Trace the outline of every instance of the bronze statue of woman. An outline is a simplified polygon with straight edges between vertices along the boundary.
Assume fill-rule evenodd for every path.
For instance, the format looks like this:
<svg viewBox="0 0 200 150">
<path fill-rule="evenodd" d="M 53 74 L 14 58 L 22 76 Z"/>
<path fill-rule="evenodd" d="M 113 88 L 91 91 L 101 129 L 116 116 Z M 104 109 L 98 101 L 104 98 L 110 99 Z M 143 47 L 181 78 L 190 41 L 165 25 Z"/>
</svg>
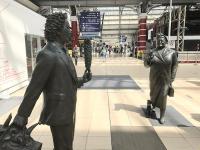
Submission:
<svg viewBox="0 0 200 150">
<path fill-rule="evenodd" d="M 166 37 L 162 33 L 158 33 L 157 36 L 157 45 L 156 49 L 155 49 L 149 53 L 145 59 L 144 64 L 146 67 L 150 67 L 150 78 L 149 76 L 150 82 L 150 101 L 148 101 L 148 105 L 152 106 L 153 108 L 158 107 L 160 110 L 160 117 L 159 121 L 162 125 L 165 122 L 164 117 L 166 109 L 167 99 L 167 95 L 172 94 L 172 82 L 174 81 L 177 70 L 178 62 L 178 53 L 175 51 L 171 49 L 166 47 L 167 42 L 168 42 Z"/>
</svg>

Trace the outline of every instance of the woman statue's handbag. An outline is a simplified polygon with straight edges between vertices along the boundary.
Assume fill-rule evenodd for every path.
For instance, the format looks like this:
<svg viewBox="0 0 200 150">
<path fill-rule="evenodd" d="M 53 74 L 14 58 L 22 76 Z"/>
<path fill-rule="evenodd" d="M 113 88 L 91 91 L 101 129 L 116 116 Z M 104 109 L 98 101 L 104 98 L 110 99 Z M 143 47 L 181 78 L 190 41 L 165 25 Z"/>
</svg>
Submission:
<svg viewBox="0 0 200 150">
<path fill-rule="evenodd" d="M 170 84 L 168 91 L 168 96 L 170 97 L 174 97 L 174 87 L 173 89 L 172 84 Z"/>
<path fill-rule="evenodd" d="M 38 124 L 38 123 L 33 125 L 27 129 L 26 127 L 22 129 L 17 128 L 12 125 L 12 123 L 10 126 L 10 122 L 12 118 L 11 114 L 7 119 L 3 125 L 0 125 L 0 150 L 41 150 L 42 146 L 42 143 L 39 142 L 34 140 L 30 135 L 33 130 Z"/>
</svg>

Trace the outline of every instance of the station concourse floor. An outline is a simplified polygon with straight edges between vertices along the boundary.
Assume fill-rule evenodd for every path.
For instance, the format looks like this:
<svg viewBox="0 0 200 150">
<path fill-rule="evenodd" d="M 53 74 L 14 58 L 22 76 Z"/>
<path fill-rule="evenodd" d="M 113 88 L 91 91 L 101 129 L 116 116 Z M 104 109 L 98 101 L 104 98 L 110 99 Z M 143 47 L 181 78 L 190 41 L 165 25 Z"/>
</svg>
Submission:
<svg viewBox="0 0 200 150">
<path fill-rule="evenodd" d="M 94 57 L 93 59 L 92 68 L 93 77 L 99 81 L 90 81 L 97 86 L 94 86 L 88 83 L 88 88 L 79 89 L 78 92 L 76 114 L 76 124 L 74 144 L 74 150 L 160 150 L 164 149 L 171 150 L 200 150 L 200 64 L 179 64 L 179 66 L 176 79 L 174 83 L 175 93 L 175 97 L 168 99 L 167 105 L 168 117 L 166 117 L 166 124 L 162 125 L 158 125 L 157 121 L 146 118 L 143 110 L 149 97 L 149 69 L 145 68 L 142 61 L 140 60 L 128 57 L 119 57 L 103 59 Z M 10 99 L 4 100 L 0 100 L 0 123 L 2 123 L 11 112 L 14 117 L 25 92 L 25 87 L 12 94 Z M 36 128 L 32 134 L 35 139 L 43 143 L 43 147 L 42 150 L 52 150 L 53 146 L 51 134 L 48 126 L 42 125 Z M 42 107 L 42 95 L 41 95 L 29 119 L 29 125 L 38 122 L 40 111 Z M 82 75 L 84 71 L 84 61 L 79 59 L 78 64 L 76 68 L 78 76 Z M 126 83 L 132 80 L 132 84 Z M 109 80 L 115 79 L 115 81 L 111 81 Z M 132 85 L 138 85 L 135 87 Z"/>
</svg>

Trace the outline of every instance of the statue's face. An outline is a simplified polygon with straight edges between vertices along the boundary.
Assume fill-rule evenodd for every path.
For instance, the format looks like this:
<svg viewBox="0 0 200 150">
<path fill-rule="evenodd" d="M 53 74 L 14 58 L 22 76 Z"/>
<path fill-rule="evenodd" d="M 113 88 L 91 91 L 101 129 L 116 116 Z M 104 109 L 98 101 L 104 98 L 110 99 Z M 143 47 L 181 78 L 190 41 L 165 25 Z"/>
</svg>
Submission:
<svg viewBox="0 0 200 150">
<path fill-rule="evenodd" d="M 67 23 L 65 23 L 65 25 L 61 33 L 60 34 L 60 39 L 63 44 L 66 43 L 71 42 L 71 32 L 67 25 Z"/>
<path fill-rule="evenodd" d="M 166 43 L 165 38 L 163 36 L 159 36 L 158 38 L 157 36 L 157 46 L 158 48 L 162 48 L 165 47 Z"/>
</svg>

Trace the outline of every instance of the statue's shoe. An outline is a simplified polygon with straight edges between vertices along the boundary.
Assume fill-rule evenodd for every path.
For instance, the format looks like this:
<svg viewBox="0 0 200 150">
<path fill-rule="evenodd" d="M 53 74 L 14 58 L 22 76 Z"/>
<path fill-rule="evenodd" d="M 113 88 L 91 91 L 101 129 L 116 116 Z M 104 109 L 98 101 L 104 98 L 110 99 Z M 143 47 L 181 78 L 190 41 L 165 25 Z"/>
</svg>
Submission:
<svg viewBox="0 0 200 150">
<path fill-rule="evenodd" d="M 166 123 L 165 122 L 165 121 L 164 117 L 163 117 L 159 119 L 159 123 L 162 124 Z"/>
</svg>

